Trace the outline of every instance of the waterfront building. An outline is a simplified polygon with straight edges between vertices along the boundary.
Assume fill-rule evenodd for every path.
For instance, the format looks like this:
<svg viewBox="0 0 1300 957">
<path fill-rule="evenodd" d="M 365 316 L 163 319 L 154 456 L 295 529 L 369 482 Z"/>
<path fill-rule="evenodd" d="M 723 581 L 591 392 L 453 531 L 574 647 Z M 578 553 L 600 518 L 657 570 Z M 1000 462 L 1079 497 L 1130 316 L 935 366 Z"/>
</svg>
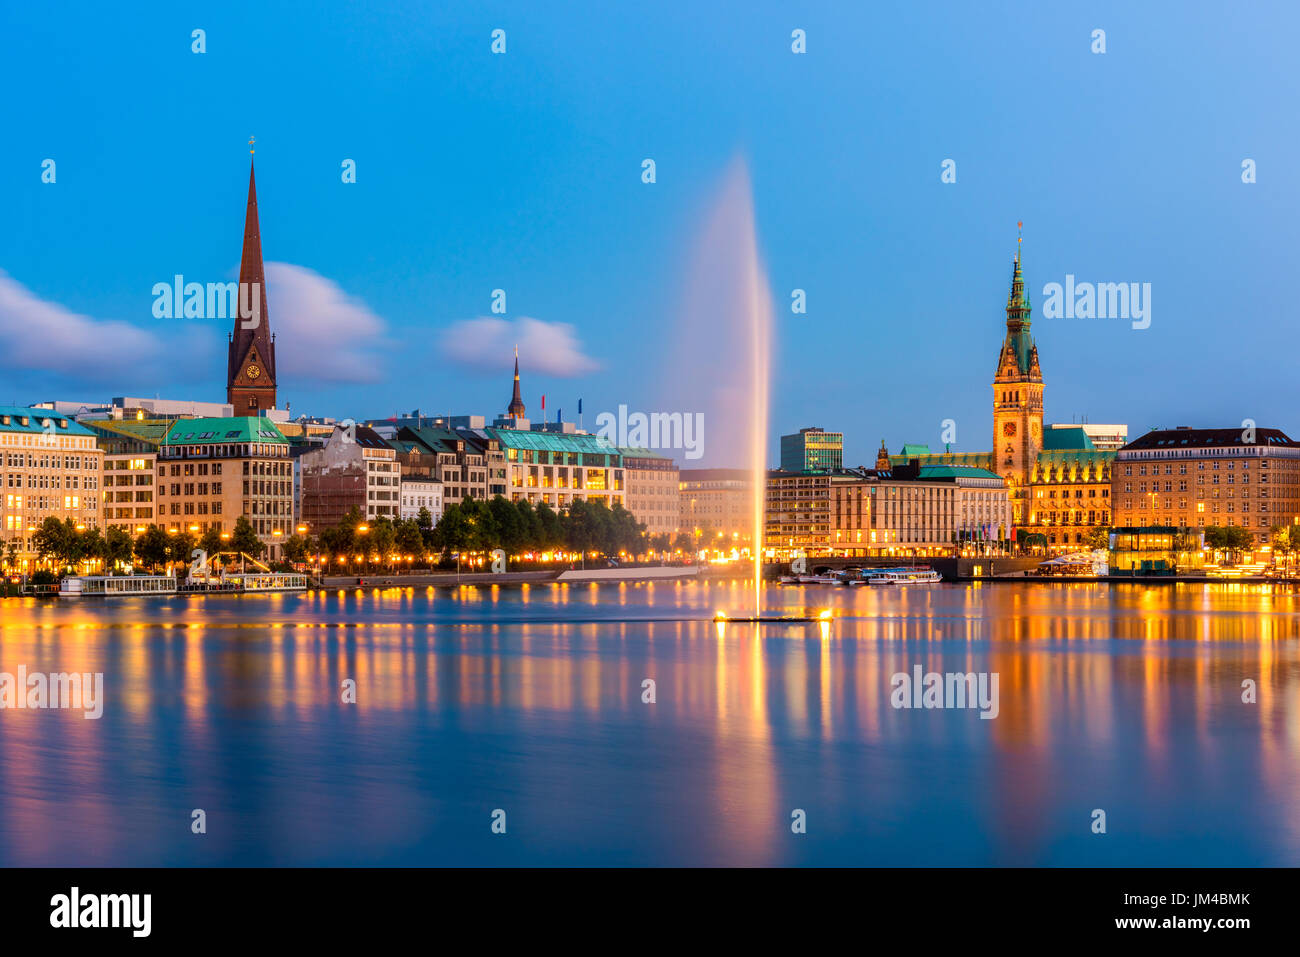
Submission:
<svg viewBox="0 0 1300 957">
<path fill-rule="evenodd" d="M 301 454 L 296 460 L 301 489 L 300 520 L 315 532 L 339 525 L 354 507 L 367 522 L 384 517 L 394 522 L 399 516 L 401 474 L 396 450 L 371 429 L 364 426 L 337 427 L 324 446 Z"/>
<path fill-rule="evenodd" d="M 750 545 L 753 539 L 753 483 L 751 473 L 742 469 L 712 468 L 680 470 L 678 483 L 679 529 L 702 539 L 707 532 L 712 543 L 722 540 L 738 547 Z"/>
<path fill-rule="evenodd" d="M 401 520 L 418 520 L 422 509 L 427 509 L 434 525 L 441 519 L 443 512 L 443 486 L 434 479 L 403 476 L 401 482 L 399 516 Z"/>
<path fill-rule="evenodd" d="M 585 433 L 569 434 L 495 427 L 484 430 L 496 439 L 504 450 L 508 492 L 507 497 L 514 501 L 525 499 L 535 505 L 543 502 L 556 509 L 566 508 L 573 500 L 604 500 L 609 507 L 619 503 L 626 507 L 625 471 L 620 451 L 595 435 Z"/>
<path fill-rule="evenodd" d="M 1276 428 L 1242 428 L 1196 429 L 1186 426 L 1151 431 L 1118 450 L 1110 487 L 1116 526 L 1163 526 L 1197 528 L 1238 526 L 1249 530 L 1257 543 L 1267 543 L 1272 525 L 1300 523 L 1300 444 Z"/>
<path fill-rule="evenodd" d="M 835 471 L 843 468 L 843 434 L 839 432 L 828 432 L 820 428 L 807 427 L 795 434 L 780 436 L 780 468 L 785 471 Z"/>
<path fill-rule="evenodd" d="M 675 461 L 648 449 L 619 448 L 624 470 L 626 489 L 624 505 L 645 528 L 647 535 L 673 535 L 678 530 L 679 510 L 678 492 L 679 470 Z"/>
<path fill-rule="evenodd" d="M 51 410 L 28 407 L 0 406 L 0 503 L 4 515 L 0 520 L 0 546 L 21 565 L 37 557 L 30 538 L 46 518 L 70 519 L 85 528 L 101 527 L 102 452 L 97 446 L 95 434 L 78 423 Z"/>
<path fill-rule="evenodd" d="M 389 444 L 396 450 L 402 478 L 422 478 L 435 481 L 442 486 L 444 507 L 462 502 L 466 498 L 484 500 L 508 493 L 506 456 L 501 442 L 486 429 L 428 427 L 414 428 L 401 426 Z"/>
<path fill-rule="evenodd" d="M 781 559 L 801 554 L 850 556 L 951 554 L 970 543 L 992 543 L 1009 541 L 1012 511 L 1006 480 L 989 470 L 970 466 L 922 465 L 915 461 L 885 469 L 788 472 L 780 469 L 768 473 L 765 504 L 764 545 Z"/>
<path fill-rule="evenodd" d="M 1117 526 L 1110 531 L 1109 540 L 1108 575 L 1112 577 L 1172 576 L 1203 573 L 1205 567 L 1204 530 L 1170 526 Z"/>
<path fill-rule="evenodd" d="M 234 415 L 261 417 L 266 410 L 275 410 L 277 405 L 277 385 L 275 343 L 271 330 L 267 303 L 253 163 L 250 160 L 250 174 L 239 282 L 241 304 L 255 283 L 257 287 L 257 303 L 260 311 L 255 318 L 243 319 L 236 308 L 228 344 L 227 403 L 232 406 Z"/>
<path fill-rule="evenodd" d="M 173 422 L 165 419 L 87 419 L 80 423 L 95 434 L 98 446 L 103 454 L 102 507 L 104 528 L 120 527 L 134 537 L 158 522 L 155 497 L 158 451 Z"/>
<path fill-rule="evenodd" d="M 1111 469 L 1118 447 L 1127 436 L 1126 425 L 1054 424 L 1044 427 L 1044 382 L 1037 347 L 1031 333 L 1031 305 L 1022 269 L 1021 256 L 1017 250 L 1007 302 L 1004 334 L 993 381 L 993 450 L 987 453 L 931 452 L 926 445 L 907 444 L 900 454 L 888 457 L 893 465 L 914 461 L 922 465 L 949 465 L 990 470 L 1005 479 L 1012 506 L 1012 521 L 1018 533 L 1041 532 L 1053 551 L 1083 548 L 1094 533 L 1111 525 Z"/>
<path fill-rule="evenodd" d="M 287 440 L 270 419 L 262 416 L 181 419 L 172 424 L 159 449 L 157 471 L 157 522 L 170 530 L 185 529 L 200 535 L 210 529 L 231 534 L 240 515 L 247 517 L 273 560 L 279 559 L 282 539 L 293 532 L 292 464 Z"/>
</svg>

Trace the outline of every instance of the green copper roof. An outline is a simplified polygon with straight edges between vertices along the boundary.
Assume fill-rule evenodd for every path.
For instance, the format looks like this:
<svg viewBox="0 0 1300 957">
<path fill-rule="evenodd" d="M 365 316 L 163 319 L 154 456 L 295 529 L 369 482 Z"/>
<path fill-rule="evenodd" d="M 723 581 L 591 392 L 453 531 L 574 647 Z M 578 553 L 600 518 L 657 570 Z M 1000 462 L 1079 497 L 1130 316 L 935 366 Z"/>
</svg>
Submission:
<svg viewBox="0 0 1300 957">
<path fill-rule="evenodd" d="M 1043 431 L 1043 451 L 1067 451 L 1096 450 L 1095 446 L 1081 425 L 1067 428 L 1048 428 Z"/>
<path fill-rule="evenodd" d="M 615 451 L 625 457 L 647 458 L 662 459 L 668 460 L 672 457 L 663 455 L 658 451 L 645 448 L 629 447 L 618 447 Z"/>
<path fill-rule="evenodd" d="M 602 454 L 619 455 L 618 448 L 603 441 L 596 435 L 588 434 L 571 434 L 497 428 L 491 428 L 483 430 L 498 439 L 504 448 L 556 452 Z"/>
<path fill-rule="evenodd" d="M 102 420 L 89 420 L 88 427 L 93 430 L 110 433 L 123 438 L 155 445 L 160 445 L 173 423 L 171 420 L 151 419 L 138 420 L 132 419 L 104 419 Z"/>
<path fill-rule="evenodd" d="M 92 436 L 95 434 L 79 424 L 71 418 L 49 409 L 12 406 L 0 406 L 0 431 L 33 433 L 40 434 L 46 431 L 44 423 L 49 421 L 54 435 Z"/>
<path fill-rule="evenodd" d="M 930 454 L 930 450 L 927 444 L 914 444 L 904 443 L 902 450 L 902 455 L 907 456 L 914 456 Z"/>
<path fill-rule="evenodd" d="M 987 469 L 991 469 L 993 462 L 993 452 L 974 453 L 944 452 L 915 455 L 896 455 L 890 456 L 891 465 L 896 466 L 907 464 L 911 460 L 916 460 L 921 467 L 926 467 L 946 465 Z"/>
<path fill-rule="evenodd" d="M 966 478 L 1001 479 L 996 473 L 986 468 L 971 466 L 960 466 L 944 465 L 930 466 L 922 465 L 919 470 L 920 479 L 933 478 Z"/>
<path fill-rule="evenodd" d="M 227 417 L 223 418 L 198 418 L 176 420 L 162 444 L 169 446 L 216 443 L 243 442 L 288 444 L 288 441 L 271 420 L 265 417 Z"/>
<path fill-rule="evenodd" d="M 1099 464 L 1113 461 L 1116 457 L 1116 451 L 1091 449 L 1093 450 L 1079 450 L 1041 451 L 1038 455 L 1036 461 L 1041 466 L 1053 466 L 1073 464 Z"/>
<path fill-rule="evenodd" d="M 1004 343 L 1004 349 L 1009 347 L 1015 355 L 1019 372 L 1026 375 L 1031 372 L 1034 343 L 1029 330 L 1031 322 L 1031 308 L 1029 296 L 1024 283 L 1019 253 L 1018 252 L 1013 264 L 1013 275 L 1006 310 L 1006 323 L 1007 331 Z"/>
</svg>

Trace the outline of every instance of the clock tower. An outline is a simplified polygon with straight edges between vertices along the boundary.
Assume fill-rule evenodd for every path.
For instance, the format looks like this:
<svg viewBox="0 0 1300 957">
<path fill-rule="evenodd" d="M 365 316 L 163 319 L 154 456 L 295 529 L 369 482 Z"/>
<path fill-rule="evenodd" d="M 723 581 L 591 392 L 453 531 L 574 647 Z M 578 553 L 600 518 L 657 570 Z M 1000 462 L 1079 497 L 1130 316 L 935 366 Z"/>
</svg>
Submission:
<svg viewBox="0 0 1300 957">
<path fill-rule="evenodd" d="M 1019 248 L 1013 263 L 1013 274 L 1006 309 L 1006 333 L 999 357 L 993 385 L 993 469 L 1007 481 L 1013 508 L 1013 522 L 1019 526 L 1027 520 L 1028 511 L 1027 484 L 1043 442 L 1043 383 L 1037 350 L 1030 332 L 1030 302 L 1024 286 Z"/>
<path fill-rule="evenodd" d="M 250 160 L 250 173 L 238 299 L 240 306 L 234 318 L 234 327 L 229 339 L 227 401 L 232 405 L 234 416 L 256 416 L 267 410 L 276 408 L 277 395 L 275 341 L 269 326 L 253 166 Z M 239 315 L 244 303 L 251 303 L 254 313 L 248 318 Z"/>
</svg>

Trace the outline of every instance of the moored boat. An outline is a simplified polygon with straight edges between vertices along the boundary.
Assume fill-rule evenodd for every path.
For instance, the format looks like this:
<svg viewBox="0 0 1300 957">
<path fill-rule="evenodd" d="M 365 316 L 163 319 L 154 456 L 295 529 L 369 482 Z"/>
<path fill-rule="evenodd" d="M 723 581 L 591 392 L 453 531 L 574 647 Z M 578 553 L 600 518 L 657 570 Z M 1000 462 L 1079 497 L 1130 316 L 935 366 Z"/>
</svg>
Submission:
<svg viewBox="0 0 1300 957">
<path fill-rule="evenodd" d="M 146 595 L 177 594 L 177 579 L 172 576 L 146 575 L 123 575 L 119 576 L 68 576 L 61 581 L 58 593 L 60 597 L 72 598 L 79 597 L 124 597 Z"/>
</svg>

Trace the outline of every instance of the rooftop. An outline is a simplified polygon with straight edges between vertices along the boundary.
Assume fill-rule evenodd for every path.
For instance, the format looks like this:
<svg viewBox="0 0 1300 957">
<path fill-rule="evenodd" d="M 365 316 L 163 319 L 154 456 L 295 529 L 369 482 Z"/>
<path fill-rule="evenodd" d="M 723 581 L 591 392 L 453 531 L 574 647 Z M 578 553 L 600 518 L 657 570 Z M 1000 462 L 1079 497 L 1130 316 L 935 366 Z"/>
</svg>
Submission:
<svg viewBox="0 0 1300 957">
<path fill-rule="evenodd" d="M 1249 430 L 1240 427 L 1213 429 L 1197 429 L 1181 427 L 1173 429 L 1153 430 L 1124 446 L 1124 450 L 1155 450 L 1239 446 L 1298 447 L 1300 443 L 1292 439 L 1280 430 L 1269 428 L 1253 428 L 1253 441 L 1244 441 Z"/>
<path fill-rule="evenodd" d="M 163 444 L 167 446 L 214 443 L 241 442 L 288 444 L 288 441 L 271 420 L 263 416 L 178 419 L 168 433 Z"/>
<path fill-rule="evenodd" d="M 52 434 L 93 437 L 94 433 L 75 421 L 49 409 L 13 406 L 0 406 L 0 431 L 42 434 L 47 433 L 47 423 Z"/>
</svg>

